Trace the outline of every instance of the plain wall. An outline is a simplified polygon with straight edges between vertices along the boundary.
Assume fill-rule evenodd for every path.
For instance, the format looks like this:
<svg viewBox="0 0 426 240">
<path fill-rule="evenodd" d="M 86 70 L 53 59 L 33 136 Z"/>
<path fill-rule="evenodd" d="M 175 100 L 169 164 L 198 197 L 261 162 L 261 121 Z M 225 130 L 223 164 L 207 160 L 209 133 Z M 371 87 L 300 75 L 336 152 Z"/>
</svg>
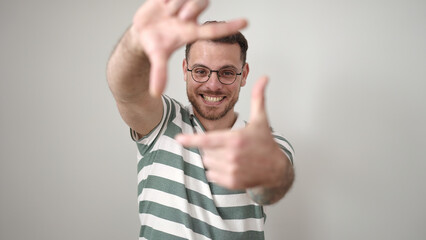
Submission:
<svg viewBox="0 0 426 240">
<path fill-rule="evenodd" d="M 249 117 L 251 87 L 258 77 L 266 74 L 272 77 L 267 89 L 267 107 L 271 125 L 290 140 L 296 151 L 296 180 L 293 188 L 281 202 L 267 208 L 266 233 L 268 239 L 314 240 L 367 239 L 426 239 L 425 141 L 426 137 L 426 1 L 313 1 L 279 1 L 213 0 L 201 20 L 226 20 L 246 16 L 251 24 L 243 32 L 249 40 L 248 62 L 251 68 L 248 83 L 242 90 L 237 109 L 245 118 Z M 0 5 L 0 138 L 0 240 L 14 240 L 137 239 L 139 229 L 137 201 L 136 146 L 130 139 L 128 129 L 120 117 L 106 82 L 105 72 L 107 60 L 115 44 L 130 22 L 141 1 L 80 0 L 70 1 L 47 1 L 1 0 Z M 186 103 L 185 87 L 182 76 L 181 63 L 184 54 L 182 49 L 174 54 L 169 65 L 170 77 L 167 94 Z"/>
</svg>

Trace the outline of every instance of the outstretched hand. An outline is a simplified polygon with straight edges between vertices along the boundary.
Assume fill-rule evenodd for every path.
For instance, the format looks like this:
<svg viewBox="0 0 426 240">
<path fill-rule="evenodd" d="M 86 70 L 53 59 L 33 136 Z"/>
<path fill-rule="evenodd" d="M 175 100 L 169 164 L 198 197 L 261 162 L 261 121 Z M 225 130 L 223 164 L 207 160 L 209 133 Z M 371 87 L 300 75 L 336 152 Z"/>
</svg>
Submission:
<svg viewBox="0 0 426 240">
<path fill-rule="evenodd" d="M 199 147 L 203 153 L 203 162 L 206 169 L 209 180 L 230 189 L 245 189 L 258 186 L 269 187 L 273 187 L 281 183 L 276 179 L 280 179 L 283 172 L 283 154 L 274 140 L 272 136 L 265 108 L 264 92 L 268 81 L 267 77 L 262 77 L 256 83 L 252 91 L 250 120 L 248 125 L 242 129 L 233 131 L 229 130 L 221 131 L 209 132 L 205 134 L 181 135 L 176 137 L 177 141 L 187 147 Z"/>
<path fill-rule="evenodd" d="M 150 76 L 150 93 L 154 96 L 160 96 L 165 89 L 167 76 L 167 62 L 173 52 L 187 43 L 202 39 L 213 39 L 233 34 L 247 25 L 247 21 L 242 19 L 232 21 L 225 23 L 215 23 L 203 25 L 198 25 L 197 20 L 198 16 L 205 10 L 208 4 L 208 0 L 148 0 L 136 13 L 134 17 L 131 32 L 134 37 L 139 48 L 148 56 L 151 65 Z"/>
</svg>

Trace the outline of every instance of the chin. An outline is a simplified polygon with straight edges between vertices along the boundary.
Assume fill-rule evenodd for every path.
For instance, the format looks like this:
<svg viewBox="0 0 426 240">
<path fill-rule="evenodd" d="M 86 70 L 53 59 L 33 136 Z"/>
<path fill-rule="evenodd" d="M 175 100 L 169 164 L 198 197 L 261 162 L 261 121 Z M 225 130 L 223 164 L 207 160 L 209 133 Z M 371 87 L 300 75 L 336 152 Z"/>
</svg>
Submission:
<svg viewBox="0 0 426 240">
<path fill-rule="evenodd" d="M 187 96 L 189 101 L 193 107 L 194 111 L 198 114 L 198 116 L 204 119 L 212 121 L 217 120 L 219 120 L 223 118 L 233 109 L 235 105 L 238 100 L 238 98 L 227 98 L 230 96 L 226 96 L 221 103 L 215 106 L 210 106 L 204 102 L 202 95 L 189 94 L 188 90 L 187 92 Z"/>
<path fill-rule="evenodd" d="M 222 118 L 228 113 L 230 109 L 226 108 L 225 110 L 214 109 L 208 110 L 210 109 L 203 109 L 197 104 L 192 104 L 193 108 L 194 106 L 194 111 L 195 111 L 203 118 L 209 120 L 218 120 Z"/>
</svg>

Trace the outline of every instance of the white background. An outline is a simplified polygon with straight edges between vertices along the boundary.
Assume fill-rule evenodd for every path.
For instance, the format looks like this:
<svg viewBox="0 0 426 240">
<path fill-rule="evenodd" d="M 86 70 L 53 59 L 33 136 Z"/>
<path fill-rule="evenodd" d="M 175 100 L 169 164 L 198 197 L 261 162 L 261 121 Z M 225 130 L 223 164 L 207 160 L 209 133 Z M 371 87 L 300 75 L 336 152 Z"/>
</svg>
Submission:
<svg viewBox="0 0 426 240">
<path fill-rule="evenodd" d="M 237 109 L 245 118 L 249 118 L 251 87 L 257 78 L 265 74 L 271 77 L 267 92 L 267 107 L 271 125 L 291 141 L 296 151 L 296 179 L 293 189 L 281 202 L 267 209 L 266 234 L 268 239 L 314 240 L 369 239 L 426 239 L 425 139 L 426 135 L 426 1 L 363 1 L 281 1 L 214 0 L 200 20 L 226 20 L 246 16 L 251 24 L 243 32 L 249 40 L 248 61 L 251 67 L 248 84 L 242 91 Z M 129 24 L 141 1 L 82 0 L 68 1 L 41 0 L 37 1 L 2 0 L 0 4 L 0 158 L 0 240 L 38 239 L 42 240 L 109 239 L 137 239 L 139 228 L 137 209 L 136 146 L 129 138 L 129 130 L 121 120 L 107 85 L 105 76 L 106 62 L 115 44 Z M 171 58 L 167 94 L 186 103 L 181 67 L 183 52 L 182 48 Z"/>
</svg>

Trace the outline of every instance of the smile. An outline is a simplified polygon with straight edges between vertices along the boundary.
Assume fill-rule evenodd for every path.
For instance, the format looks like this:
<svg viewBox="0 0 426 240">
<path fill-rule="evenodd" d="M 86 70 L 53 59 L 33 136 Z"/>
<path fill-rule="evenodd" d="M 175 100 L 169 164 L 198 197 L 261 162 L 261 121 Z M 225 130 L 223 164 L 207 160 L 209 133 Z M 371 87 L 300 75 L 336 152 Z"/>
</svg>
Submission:
<svg viewBox="0 0 426 240">
<path fill-rule="evenodd" d="M 217 97 L 211 96 L 201 95 L 203 99 L 207 102 L 216 103 L 221 101 L 226 97 L 221 96 L 223 97 Z"/>
</svg>

